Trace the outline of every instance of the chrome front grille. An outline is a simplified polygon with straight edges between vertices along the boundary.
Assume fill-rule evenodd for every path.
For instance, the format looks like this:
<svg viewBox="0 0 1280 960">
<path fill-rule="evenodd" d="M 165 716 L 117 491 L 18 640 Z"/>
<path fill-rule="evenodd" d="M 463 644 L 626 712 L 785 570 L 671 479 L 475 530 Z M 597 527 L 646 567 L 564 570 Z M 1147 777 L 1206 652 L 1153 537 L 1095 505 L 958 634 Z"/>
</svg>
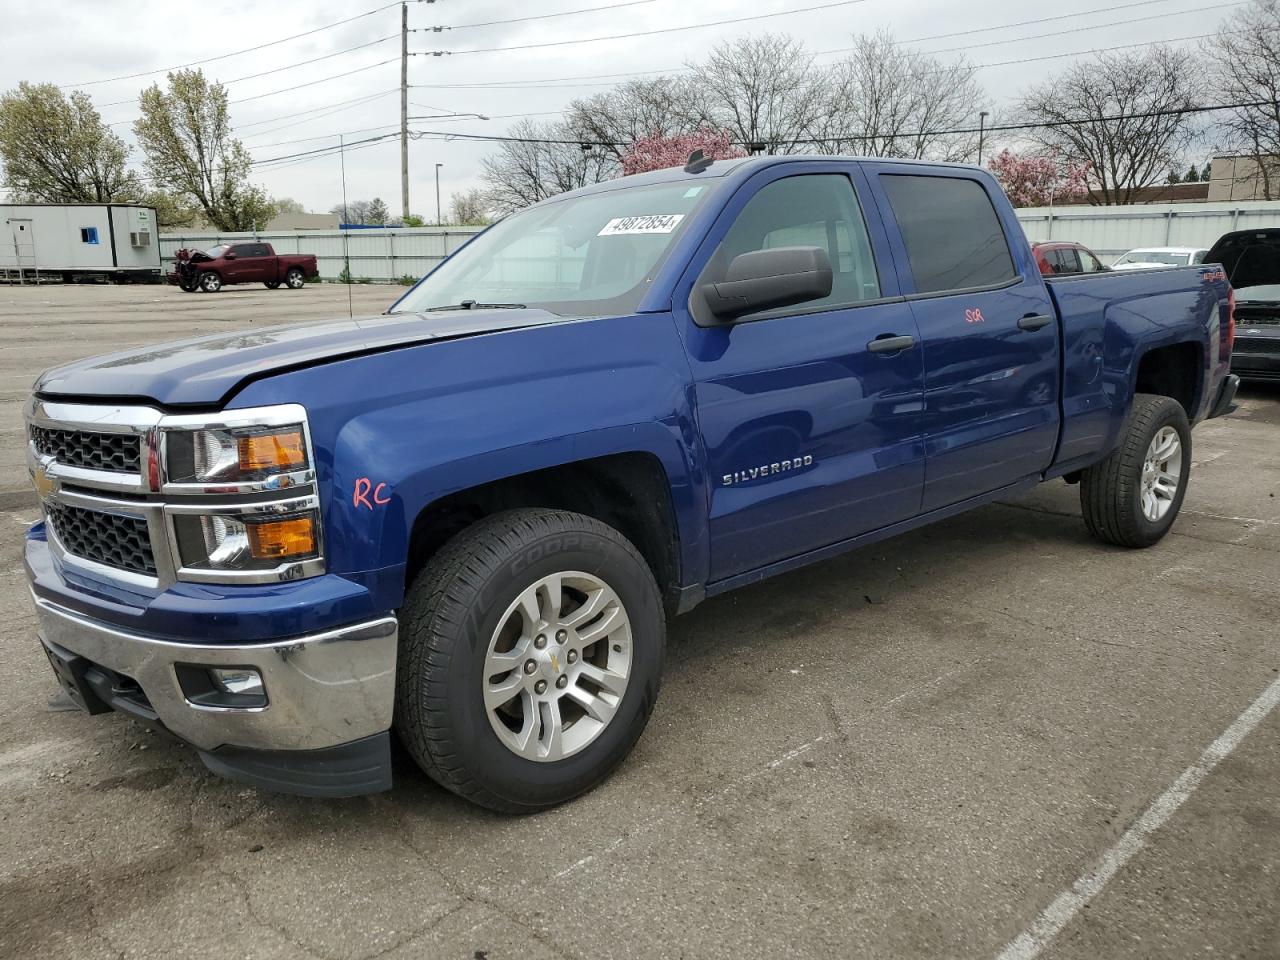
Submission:
<svg viewBox="0 0 1280 960">
<path fill-rule="evenodd" d="M 47 502 L 44 507 L 46 518 L 58 540 L 67 551 L 76 556 L 115 568 L 154 577 L 158 573 L 147 522 L 142 519 L 62 504 Z"/>
<path fill-rule="evenodd" d="M 77 430 L 52 428 L 33 425 L 28 428 L 30 438 L 40 456 L 51 457 L 58 463 L 80 468 L 127 474 L 139 474 L 141 467 L 141 440 L 139 436 L 114 433 L 100 433 Z"/>
<path fill-rule="evenodd" d="M 193 552 L 185 558 L 177 529 L 190 517 L 265 518 L 320 510 L 314 468 L 234 483 L 203 483 L 169 477 L 165 461 L 171 435 L 194 430 L 238 429 L 300 424 L 306 433 L 306 410 L 298 405 L 238 409 L 216 414 L 166 414 L 155 408 L 137 405 L 71 403 L 32 397 L 25 410 L 28 468 L 46 515 L 49 550 L 60 564 L 96 578 L 117 581 L 145 590 L 161 590 L 178 581 L 197 583 L 277 583 L 325 572 L 321 530 L 319 556 L 284 561 L 273 569 L 219 570 L 203 568 Z M 316 462 L 306 434 L 307 464 Z"/>
</svg>

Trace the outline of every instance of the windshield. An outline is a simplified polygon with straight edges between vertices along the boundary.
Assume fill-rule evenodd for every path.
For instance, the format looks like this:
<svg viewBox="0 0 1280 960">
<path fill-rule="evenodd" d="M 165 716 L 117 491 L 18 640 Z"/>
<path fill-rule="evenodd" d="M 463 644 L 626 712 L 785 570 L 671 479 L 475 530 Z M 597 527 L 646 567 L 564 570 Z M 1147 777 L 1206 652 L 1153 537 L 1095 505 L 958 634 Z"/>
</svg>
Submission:
<svg viewBox="0 0 1280 960">
<path fill-rule="evenodd" d="M 428 275 L 396 305 L 393 312 L 411 312 L 475 301 L 477 306 L 519 304 L 560 314 L 597 315 L 629 313 L 637 308 L 655 272 L 676 239 L 687 227 L 691 214 L 714 189 L 714 182 L 683 181 L 627 188 L 571 198 L 528 209 L 500 221 Z"/>
<path fill-rule="evenodd" d="M 1156 263 L 1175 266 L 1188 265 L 1188 254 L 1182 253 L 1173 253 L 1151 250 L 1134 250 L 1126 254 L 1117 261 L 1118 264 L 1133 263 Z"/>
<path fill-rule="evenodd" d="M 220 244 L 203 251 L 204 255 L 205 255 L 212 259 L 218 259 L 225 251 L 229 249 L 229 245 L 224 244 Z"/>
</svg>

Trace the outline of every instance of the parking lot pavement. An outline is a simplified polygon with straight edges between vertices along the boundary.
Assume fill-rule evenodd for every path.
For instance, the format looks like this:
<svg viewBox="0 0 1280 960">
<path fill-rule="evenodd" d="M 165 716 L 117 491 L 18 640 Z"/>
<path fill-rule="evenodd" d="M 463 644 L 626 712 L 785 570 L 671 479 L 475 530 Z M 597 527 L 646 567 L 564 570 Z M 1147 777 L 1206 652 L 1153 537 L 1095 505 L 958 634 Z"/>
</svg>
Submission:
<svg viewBox="0 0 1280 960">
<path fill-rule="evenodd" d="M 73 360 L 145 344 L 284 322 L 347 316 L 349 291 L 355 316 L 382 313 L 405 290 L 400 286 L 309 284 L 300 290 L 268 290 L 259 285 L 231 286 L 216 294 L 187 294 L 169 285 L 77 285 L 0 286 L 0 508 L 23 502 L 27 485 L 20 406 L 28 397 L 33 380 L 44 369 Z"/>
<path fill-rule="evenodd" d="M 1280 389 L 1246 391 L 1239 414 L 1196 429 L 1192 486 L 1173 534 L 1152 550 L 1133 552 L 1098 545 L 1085 535 L 1073 488 L 1062 483 L 711 601 L 673 623 L 662 696 L 634 755 L 597 791 L 556 811 L 525 818 L 502 818 L 466 805 L 433 785 L 401 757 L 393 792 L 339 803 L 272 796 L 215 779 L 189 754 L 123 719 L 49 711 L 55 685 L 37 644 L 20 565 L 20 533 L 35 514 L 19 504 L 0 516 L 0 653 L 8 686 L 0 705 L 0 957 L 301 957 L 340 958 L 997 957 L 1009 944 L 1031 943 L 1018 957 L 1093 958 L 1280 955 L 1280 712 L 1259 708 L 1280 677 L 1275 621 L 1280 584 Z M 3 355 L 5 382 L 27 376 L 16 359 Z"/>
</svg>

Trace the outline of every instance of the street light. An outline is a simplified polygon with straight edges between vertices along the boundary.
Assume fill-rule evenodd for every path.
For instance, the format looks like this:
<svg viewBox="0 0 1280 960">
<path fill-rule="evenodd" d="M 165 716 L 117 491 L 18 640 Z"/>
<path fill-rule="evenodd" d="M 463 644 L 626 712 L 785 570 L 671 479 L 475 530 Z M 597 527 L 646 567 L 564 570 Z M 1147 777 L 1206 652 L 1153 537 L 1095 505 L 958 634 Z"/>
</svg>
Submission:
<svg viewBox="0 0 1280 960">
<path fill-rule="evenodd" d="M 984 110 L 979 113 L 979 135 L 977 164 L 980 168 L 982 164 L 982 157 L 984 140 L 985 126 L 985 119 L 989 116 L 989 112 Z"/>
<path fill-rule="evenodd" d="M 441 163 L 435 163 L 437 213 L 437 226 L 442 225 L 440 195 L 440 187 L 439 174 L 440 168 L 445 164 Z"/>
</svg>

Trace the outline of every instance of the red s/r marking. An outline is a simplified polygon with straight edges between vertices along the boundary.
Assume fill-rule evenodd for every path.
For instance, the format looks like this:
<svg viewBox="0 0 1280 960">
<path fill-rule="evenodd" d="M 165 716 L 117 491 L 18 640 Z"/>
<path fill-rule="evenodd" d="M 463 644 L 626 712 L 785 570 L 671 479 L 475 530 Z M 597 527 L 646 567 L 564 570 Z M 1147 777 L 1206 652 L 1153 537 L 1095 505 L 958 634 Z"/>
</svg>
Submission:
<svg viewBox="0 0 1280 960">
<path fill-rule="evenodd" d="M 980 308 L 965 309 L 965 317 L 966 323 L 973 324 L 984 322 L 985 319 L 982 315 Z"/>
<path fill-rule="evenodd" d="M 375 504 L 384 505 L 390 502 L 391 498 L 384 493 L 387 486 L 385 482 L 380 482 L 375 486 L 368 477 L 361 477 L 356 480 L 352 499 L 353 507 L 358 508 L 363 505 L 372 511 Z M 372 493 L 372 502 L 369 500 Z"/>
</svg>

